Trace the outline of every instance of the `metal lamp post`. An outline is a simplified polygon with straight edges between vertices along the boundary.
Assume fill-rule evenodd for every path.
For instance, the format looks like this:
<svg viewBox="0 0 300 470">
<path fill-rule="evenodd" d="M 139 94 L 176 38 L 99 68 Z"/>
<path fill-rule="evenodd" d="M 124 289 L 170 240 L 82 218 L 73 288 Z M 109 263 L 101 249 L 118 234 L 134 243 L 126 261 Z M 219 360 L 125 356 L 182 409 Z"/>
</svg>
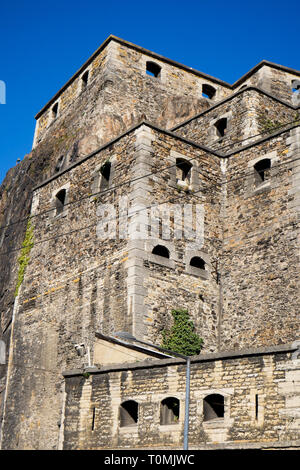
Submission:
<svg viewBox="0 0 300 470">
<path fill-rule="evenodd" d="M 129 333 L 125 332 L 115 332 L 114 336 L 137 342 L 141 344 L 156 348 L 157 349 L 172 356 L 178 357 L 184 359 L 186 362 L 186 389 L 185 408 L 184 431 L 184 436 L 183 449 L 188 451 L 188 443 L 189 421 L 189 415 L 190 393 L 190 366 L 191 360 L 189 356 L 186 356 L 179 353 L 161 348 L 161 347 L 138 339 Z"/>
</svg>

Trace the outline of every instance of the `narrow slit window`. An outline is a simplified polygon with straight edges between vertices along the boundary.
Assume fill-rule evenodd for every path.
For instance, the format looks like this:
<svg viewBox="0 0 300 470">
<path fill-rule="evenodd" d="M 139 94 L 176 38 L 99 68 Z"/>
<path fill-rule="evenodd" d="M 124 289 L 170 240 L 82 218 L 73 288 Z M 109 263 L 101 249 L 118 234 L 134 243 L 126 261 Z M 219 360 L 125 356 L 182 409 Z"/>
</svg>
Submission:
<svg viewBox="0 0 300 470">
<path fill-rule="evenodd" d="M 178 422 L 179 416 L 180 404 L 178 399 L 173 397 L 169 397 L 163 400 L 162 401 L 160 407 L 160 424 L 162 425 L 175 424 Z"/>
<path fill-rule="evenodd" d="M 254 165 L 254 169 L 255 181 L 256 185 L 258 185 L 264 182 L 269 180 L 270 176 L 271 160 L 269 159 L 263 159 L 258 162 Z"/>
<path fill-rule="evenodd" d="M 165 246 L 161 245 L 157 245 L 153 248 L 152 253 L 153 254 L 166 258 L 170 259 L 170 254 L 168 249 Z"/>
<path fill-rule="evenodd" d="M 95 428 L 95 423 L 96 409 L 97 408 L 93 407 L 92 412 L 92 423 L 91 428 L 93 432 Z"/>
<path fill-rule="evenodd" d="M 224 137 L 227 129 L 227 118 L 222 118 L 218 120 L 214 125 L 216 129 L 217 136 L 220 137 Z"/>
<path fill-rule="evenodd" d="M 82 86 L 82 90 L 84 90 L 87 86 L 89 78 L 89 71 L 87 71 L 82 75 L 81 80 Z"/>
<path fill-rule="evenodd" d="M 213 99 L 215 97 L 216 93 L 216 89 L 210 85 L 207 84 L 203 84 L 202 89 L 202 95 L 204 98 Z"/>
<path fill-rule="evenodd" d="M 123 402 L 120 407 L 120 425 L 121 427 L 128 426 L 132 426 L 138 423 L 138 403 L 133 400 L 128 400 L 130 401 Z"/>
<path fill-rule="evenodd" d="M 258 394 L 256 394 L 255 397 L 255 419 L 258 420 L 258 413 L 259 405 Z"/>
<path fill-rule="evenodd" d="M 190 262 L 190 266 L 195 267 L 199 269 L 205 270 L 205 261 L 200 257 L 196 257 L 198 256 L 194 257 L 193 257 Z"/>
<path fill-rule="evenodd" d="M 203 403 L 203 420 L 205 421 L 209 421 L 218 418 L 223 418 L 224 416 L 224 398 L 222 395 L 218 394 L 213 394 L 206 396 Z"/>
<path fill-rule="evenodd" d="M 158 78 L 160 77 L 161 72 L 161 68 L 158 64 L 154 62 L 149 61 L 147 62 L 146 63 L 146 74 L 153 77 Z"/>
<path fill-rule="evenodd" d="M 56 104 L 52 107 L 52 118 L 53 120 L 57 118 L 58 114 L 58 103 L 54 103 Z"/>
<path fill-rule="evenodd" d="M 62 213 L 64 209 L 66 201 L 66 189 L 62 189 L 57 193 L 55 198 L 56 208 L 56 215 L 58 215 Z"/>
</svg>

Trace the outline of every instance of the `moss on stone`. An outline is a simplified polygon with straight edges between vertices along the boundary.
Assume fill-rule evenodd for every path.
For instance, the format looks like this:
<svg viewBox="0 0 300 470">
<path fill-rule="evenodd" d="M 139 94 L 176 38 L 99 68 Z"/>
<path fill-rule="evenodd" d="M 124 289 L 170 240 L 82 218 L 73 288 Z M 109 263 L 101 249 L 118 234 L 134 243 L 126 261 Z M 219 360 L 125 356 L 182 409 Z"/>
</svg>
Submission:
<svg viewBox="0 0 300 470">
<path fill-rule="evenodd" d="M 15 296 L 17 296 L 19 292 L 19 289 L 23 281 L 26 268 L 29 262 L 30 258 L 30 252 L 34 244 L 34 229 L 31 223 L 31 221 L 29 218 L 28 222 L 24 240 L 22 246 L 21 254 L 18 259 L 19 266 L 17 284 L 15 292 Z"/>
</svg>

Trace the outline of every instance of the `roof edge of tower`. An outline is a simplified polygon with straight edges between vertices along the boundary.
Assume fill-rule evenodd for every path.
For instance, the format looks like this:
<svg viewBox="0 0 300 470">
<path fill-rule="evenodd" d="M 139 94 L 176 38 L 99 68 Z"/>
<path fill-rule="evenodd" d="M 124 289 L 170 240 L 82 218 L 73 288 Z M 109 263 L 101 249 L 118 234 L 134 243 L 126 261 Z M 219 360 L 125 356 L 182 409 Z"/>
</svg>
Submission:
<svg viewBox="0 0 300 470">
<path fill-rule="evenodd" d="M 112 40 L 128 47 L 134 49 L 147 55 L 187 71 L 193 74 L 207 79 L 213 82 L 221 85 L 231 90 L 235 88 L 260 68 L 265 65 L 281 70 L 295 74 L 300 76 L 300 71 L 267 61 L 268 60 L 263 60 L 241 77 L 232 85 L 224 81 L 204 73 L 173 60 L 139 46 L 113 35 L 109 35 L 108 37 L 84 63 L 62 87 L 58 91 L 43 107 L 36 115 L 34 119 L 38 119 L 49 106 L 58 99 L 61 94 L 83 71 L 94 59 Z"/>
</svg>

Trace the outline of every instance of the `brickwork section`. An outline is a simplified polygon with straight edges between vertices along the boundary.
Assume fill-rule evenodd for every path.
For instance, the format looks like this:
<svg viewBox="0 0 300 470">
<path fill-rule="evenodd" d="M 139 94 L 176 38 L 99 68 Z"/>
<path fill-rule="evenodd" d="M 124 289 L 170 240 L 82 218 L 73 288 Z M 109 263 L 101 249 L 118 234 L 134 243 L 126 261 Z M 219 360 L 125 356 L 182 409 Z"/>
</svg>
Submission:
<svg viewBox="0 0 300 470">
<path fill-rule="evenodd" d="M 226 447 L 247 448 L 279 447 L 287 444 L 296 446 L 299 441 L 299 405 L 295 399 L 300 378 L 299 359 L 291 360 L 291 353 L 279 352 L 271 354 L 255 354 L 250 356 L 194 361 L 191 366 L 191 378 L 189 448 L 193 449 Z M 136 448 L 181 449 L 183 440 L 185 396 L 185 365 L 161 365 L 157 362 L 155 367 L 135 364 L 123 371 L 116 368 L 91 375 L 84 383 L 82 377 L 66 376 L 66 387 L 67 393 L 64 444 L 64 449 L 117 449 Z M 179 419 L 174 424 L 160 425 L 160 402 L 167 397 L 176 397 L 180 403 Z M 218 394 L 224 396 L 224 407 L 223 416 L 208 420 L 204 419 L 204 399 L 211 394 Z M 138 404 L 138 423 L 130 426 L 120 427 L 120 405 L 127 400 L 135 400 Z M 88 399 L 84 399 L 86 387 L 91 387 L 92 391 Z M 95 418 L 92 426 L 93 413 Z"/>
<path fill-rule="evenodd" d="M 77 356 L 75 344 L 86 343 L 92 363 L 95 332 L 106 334 L 123 330 L 160 345 L 163 330 L 172 324 L 171 308 L 188 308 L 198 334 L 204 338 L 204 352 L 282 344 L 297 338 L 299 302 L 299 125 L 271 134 L 274 125 L 297 119 L 297 93 L 291 93 L 291 81 L 300 75 L 283 68 L 263 65 L 232 86 L 117 39 L 110 39 L 39 114 L 33 149 L 17 166 L 9 171 L 0 189 L 0 307 L 1 321 L 0 340 L 5 342 L 5 364 L 0 364 L 0 433 L 2 448 L 56 449 L 62 443 L 64 408 L 64 382 L 61 374 L 63 370 L 82 366 L 88 359 Z M 131 234 L 149 233 L 149 214 L 154 219 L 158 231 L 149 238 L 137 237 L 129 241 L 113 237 L 101 241 L 97 235 L 98 210 L 108 202 L 116 209 L 123 196 L 129 197 L 131 211 L 140 204 L 150 206 L 145 212 L 130 214 Z M 150 207 L 162 203 L 199 205 L 203 224 L 203 240 L 194 244 L 184 238 L 173 239 L 178 228 L 172 215 L 170 227 L 165 227 Z M 85 405 L 94 399 L 93 378 L 88 382 L 74 378 L 72 385 L 82 411 L 79 418 L 73 409 L 74 434 L 91 418 Z M 18 299 L 14 297 L 19 266 L 18 259 L 31 207 L 34 243 Z M 124 397 L 137 372 L 124 371 L 121 379 L 118 372 L 100 386 L 119 400 L 120 389 Z M 174 367 L 157 380 L 160 385 L 174 381 L 179 392 L 183 391 L 183 377 Z M 151 406 L 145 405 L 143 428 L 138 431 L 141 442 L 146 444 L 148 434 L 152 436 Z M 231 428 L 230 419 L 217 433 L 216 440 L 228 438 L 228 430 L 238 441 L 240 425 Z M 259 160 L 268 158 L 271 166 L 260 182 L 254 167 Z M 167 259 L 153 254 L 152 250 L 158 242 L 164 244 L 171 256 Z M 56 210 L 57 193 L 66 190 L 65 208 L 59 215 Z M 216 122 L 226 117 L 228 124 L 224 137 L 216 136 Z M 178 163 L 182 158 L 191 169 L 188 181 L 183 181 Z M 180 442 L 182 429 L 177 423 L 176 433 L 164 440 L 167 446 Z M 100 168 L 108 162 L 112 163 L 109 182 L 102 180 Z M 146 75 L 149 60 L 162 69 L 157 77 Z M 216 93 L 212 99 L 202 97 L 203 84 L 214 86 Z M 205 270 L 190 266 L 192 256 L 200 256 L 205 262 Z M 116 423 L 116 408 L 106 408 L 106 426 L 109 430 L 109 419 Z M 129 432 L 122 430 L 117 445 L 129 446 Z M 245 84 L 261 88 L 249 88 L 236 94 L 232 92 Z M 92 415 L 95 422 L 99 419 L 98 403 Z M 176 135 L 158 127 L 176 128 Z M 81 434 L 79 446 L 89 445 Z M 102 187 L 114 189 L 95 195 Z M 213 432 L 208 424 L 206 434 L 212 438 Z M 169 228 L 170 238 L 159 232 Z M 193 224 L 191 215 L 186 224 L 190 229 Z M 282 400 L 278 396 L 278 409 L 282 410 Z M 81 79 L 88 70 L 87 84 Z M 66 418 L 73 404 L 68 402 Z M 77 389 L 84 385 L 83 395 Z"/>
<path fill-rule="evenodd" d="M 295 336 L 298 323 L 297 318 L 299 307 L 299 214 L 296 207 L 290 203 L 292 188 L 295 188 L 295 181 L 291 176 L 291 169 L 296 165 L 290 152 L 290 132 L 286 132 L 269 141 L 255 146 L 255 154 L 252 147 L 244 151 L 233 155 L 227 161 L 226 174 L 227 184 L 223 186 L 226 193 L 226 203 L 224 219 L 223 284 L 223 349 L 230 347 L 244 347 L 250 345 L 263 345 L 270 341 L 277 344 L 288 341 L 292 341 Z M 270 180 L 256 184 L 254 163 L 261 158 L 271 158 Z M 232 333 L 232 321 L 235 326 Z M 243 279 L 239 278 L 243 271 Z"/>
<path fill-rule="evenodd" d="M 261 137 L 265 136 L 286 124 L 296 121 L 298 115 L 293 106 L 286 105 L 265 94 L 257 89 L 251 89 L 243 91 L 216 105 L 211 109 L 204 112 L 190 120 L 172 129 L 176 134 L 227 154 L 243 145 L 247 145 Z M 220 137 L 217 132 L 216 123 L 223 118 L 227 118 L 227 126 L 224 137 Z"/>
</svg>

